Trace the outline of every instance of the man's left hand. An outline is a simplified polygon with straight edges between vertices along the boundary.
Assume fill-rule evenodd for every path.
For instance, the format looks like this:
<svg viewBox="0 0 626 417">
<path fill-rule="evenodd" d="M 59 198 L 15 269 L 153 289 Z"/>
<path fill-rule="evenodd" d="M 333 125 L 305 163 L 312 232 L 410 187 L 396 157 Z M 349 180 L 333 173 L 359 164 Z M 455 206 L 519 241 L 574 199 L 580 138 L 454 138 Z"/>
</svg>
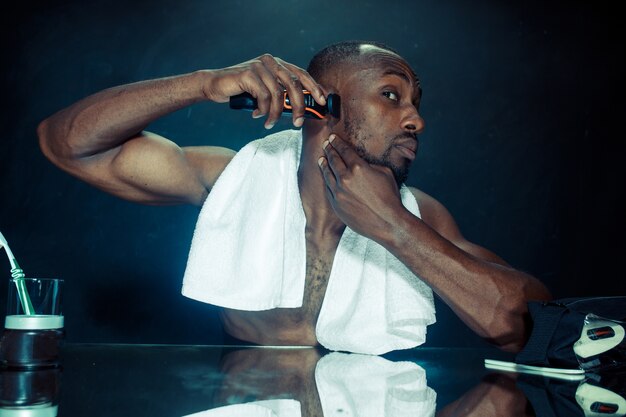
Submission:
<svg viewBox="0 0 626 417">
<path fill-rule="evenodd" d="M 335 212 L 344 223 L 357 233 L 377 241 L 383 238 L 389 231 L 400 210 L 404 210 L 401 200 L 399 190 L 390 168 L 370 164 L 360 157 L 351 145 L 333 133 L 324 144 L 324 150 L 325 156 L 320 157 L 318 162 L 324 178 L 326 186 L 327 196 Z"/>
</svg>

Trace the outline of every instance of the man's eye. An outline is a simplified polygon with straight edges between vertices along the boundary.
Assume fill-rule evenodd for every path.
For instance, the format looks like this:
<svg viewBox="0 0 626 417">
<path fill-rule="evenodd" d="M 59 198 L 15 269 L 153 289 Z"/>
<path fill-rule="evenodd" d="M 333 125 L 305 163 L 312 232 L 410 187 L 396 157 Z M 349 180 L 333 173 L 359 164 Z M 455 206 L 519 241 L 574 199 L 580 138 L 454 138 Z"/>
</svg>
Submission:
<svg viewBox="0 0 626 417">
<path fill-rule="evenodd" d="M 399 99 L 399 95 L 394 92 L 389 91 L 385 91 L 384 93 L 383 91 L 383 95 L 391 100 L 398 101 Z"/>
</svg>

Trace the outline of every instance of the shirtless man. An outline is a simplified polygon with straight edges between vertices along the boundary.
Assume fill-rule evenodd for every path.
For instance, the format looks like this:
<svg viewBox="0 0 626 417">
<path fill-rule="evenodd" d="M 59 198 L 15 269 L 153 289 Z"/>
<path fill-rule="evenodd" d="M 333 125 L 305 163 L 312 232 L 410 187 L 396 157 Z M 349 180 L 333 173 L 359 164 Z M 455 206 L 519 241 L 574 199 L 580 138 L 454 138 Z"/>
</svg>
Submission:
<svg viewBox="0 0 626 417">
<path fill-rule="evenodd" d="M 303 147 L 298 173 L 299 188 L 306 219 L 307 264 L 303 307 L 251 312 L 224 309 L 221 316 L 226 331 L 237 338 L 261 344 L 317 344 L 315 328 L 337 244 L 346 225 L 361 235 L 378 242 L 425 282 L 479 336 L 508 351 L 520 351 L 529 335 L 526 301 L 551 298 L 547 290 L 537 279 L 511 267 L 490 251 L 464 239 L 449 211 L 432 197 L 412 188 L 421 211 L 421 219 L 408 212 L 401 203 L 398 184 L 402 183 L 418 148 L 417 136 L 425 126 L 419 112 L 421 93 L 419 81 L 407 62 L 384 44 L 349 42 L 321 50 L 306 70 L 267 54 L 237 65 L 113 87 L 85 98 L 43 121 L 38 128 L 41 150 L 56 166 L 92 185 L 124 199 L 146 204 L 203 204 L 218 177 L 236 153 L 229 149 L 211 146 L 182 148 L 166 138 L 143 130 L 155 119 L 204 100 L 223 103 L 236 94 L 248 91 L 259 100 L 252 117 L 265 117 L 265 127 L 270 130 L 281 115 L 283 91 L 287 90 L 293 104 L 293 125 L 303 131 Z M 336 93 L 342 98 L 341 117 L 305 121 L 302 88 L 310 91 L 317 102 L 325 105 L 327 94 Z"/>
</svg>

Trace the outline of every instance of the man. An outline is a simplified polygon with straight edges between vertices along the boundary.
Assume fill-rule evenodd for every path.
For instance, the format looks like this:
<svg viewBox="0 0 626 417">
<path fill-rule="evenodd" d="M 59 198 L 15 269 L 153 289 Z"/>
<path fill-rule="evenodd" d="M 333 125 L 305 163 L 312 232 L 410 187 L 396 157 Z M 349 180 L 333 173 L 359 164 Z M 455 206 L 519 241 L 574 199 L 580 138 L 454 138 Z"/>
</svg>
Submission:
<svg viewBox="0 0 626 417">
<path fill-rule="evenodd" d="M 273 308 L 257 312 L 225 307 L 221 315 L 226 332 L 237 338 L 259 344 L 318 344 L 316 329 L 336 251 L 346 227 L 383 247 L 431 288 L 477 334 L 507 351 L 521 350 L 528 334 L 527 300 L 551 298 L 546 288 L 536 279 L 512 268 L 493 253 L 464 239 L 448 211 L 435 199 L 416 189 L 410 189 L 419 208 L 420 217 L 406 209 L 399 189 L 418 148 L 417 136 L 425 126 L 418 111 L 421 97 L 420 82 L 407 62 L 388 47 L 379 43 L 354 41 L 330 45 L 315 56 L 306 71 L 269 54 L 228 68 L 198 72 L 115 87 L 89 96 L 43 121 L 38 128 L 41 149 L 52 162 L 69 173 L 105 191 L 125 199 L 147 204 L 187 203 L 202 206 L 220 176 L 236 155 L 232 150 L 210 146 L 181 148 L 167 139 L 142 129 L 160 117 L 203 100 L 226 102 L 232 96 L 248 91 L 259 101 L 253 117 L 266 117 L 265 127 L 271 129 L 281 114 L 285 89 L 293 105 L 293 125 L 302 128 L 302 150 L 296 174 L 305 219 L 306 268 L 301 305 L 295 308 Z M 328 94 L 337 93 L 342 100 L 340 117 L 304 121 L 303 89 L 309 90 L 316 101 L 325 105 Z"/>
</svg>

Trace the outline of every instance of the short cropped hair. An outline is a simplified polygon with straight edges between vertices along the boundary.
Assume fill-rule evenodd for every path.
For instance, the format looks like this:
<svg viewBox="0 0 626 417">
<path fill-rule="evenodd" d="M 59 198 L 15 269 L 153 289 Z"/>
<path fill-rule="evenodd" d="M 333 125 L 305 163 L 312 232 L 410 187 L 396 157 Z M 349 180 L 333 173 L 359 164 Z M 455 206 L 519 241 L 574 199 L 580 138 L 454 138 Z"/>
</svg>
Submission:
<svg viewBox="0 0 626 417">
<path fill-rule="evenodd" d="M 361 53 L 360 46 L 366 44 L 375 46 L 389 51 L 399 55 L 395 50 L 383 43 L 375 41 L 355 40 L 349 40 L 336 43 L 327 46 L 315 54 L 307 66 L 307 71 L 318 83 L 328 71 L 333 69 L 339 64 L 353 60 L 359 57 Z"/>
</svg>

